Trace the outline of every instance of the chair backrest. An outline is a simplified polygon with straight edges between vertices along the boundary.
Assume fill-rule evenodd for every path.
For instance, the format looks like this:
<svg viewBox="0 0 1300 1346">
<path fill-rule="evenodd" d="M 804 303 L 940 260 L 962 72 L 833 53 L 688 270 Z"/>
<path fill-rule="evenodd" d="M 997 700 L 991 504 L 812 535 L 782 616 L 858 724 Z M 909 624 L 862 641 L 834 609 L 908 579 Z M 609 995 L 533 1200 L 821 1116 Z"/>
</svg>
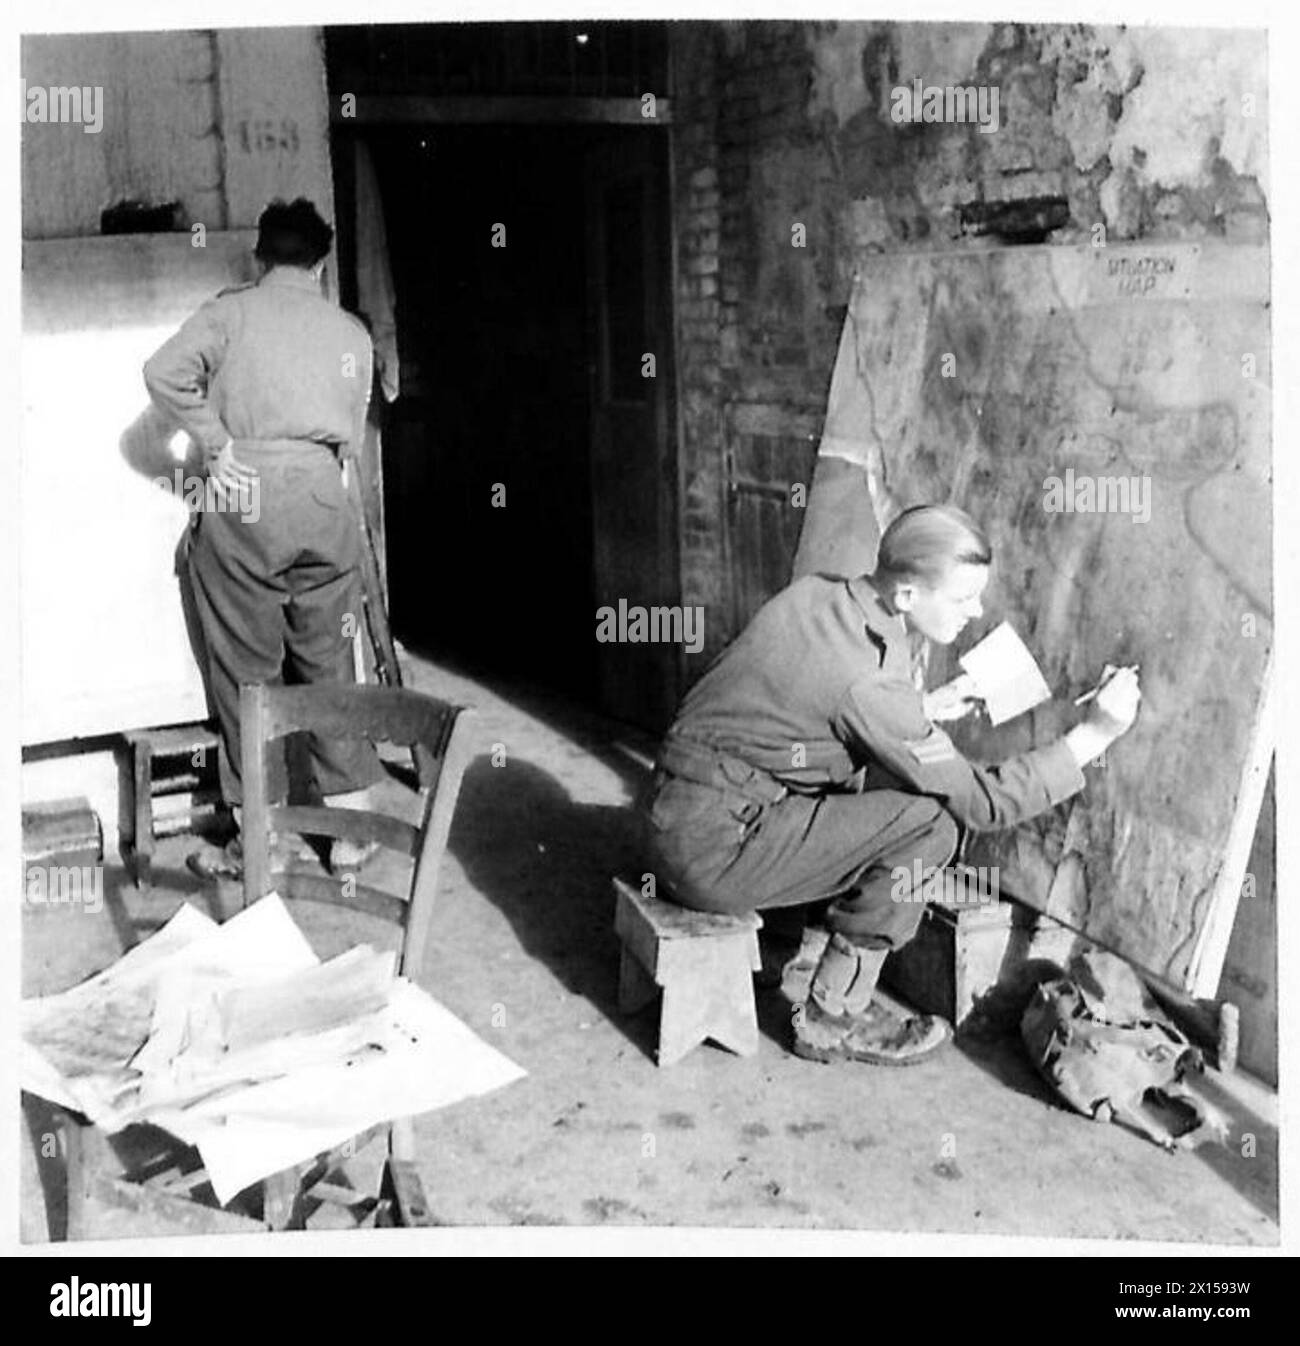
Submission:
<svg viewBox="0 0 1300 1346">
<path fill-rule="evenodd" d="M 420 968 L 430 926 L 437 878 L 464 772 L 473 754 L 473 711 L 414 691 L 366 685 L 271 686 L 245 683 L 241 688 L 241 768 L 243 796 L 244 905 L 274 891 L 288 899 L 303 899 L 348 907 L 395 922 L 404 930 L 398 968 L 406 976 Z M 420 792 L 419 822 L 414 825 L 387 813 L 334 807 L 294 805 L 270 798 L 273 765 L 272 744 L 294 732 L 309 732 L 334 739 L 363 739 L 411 747 L 418 765 Z M 272 855 L 271 835 L 296 833 L 362 842 L 375 841 L 414 860 L 411 883 L 405 898 L 362 883 L 357 878 L 290 871 Z"/>
</svg>

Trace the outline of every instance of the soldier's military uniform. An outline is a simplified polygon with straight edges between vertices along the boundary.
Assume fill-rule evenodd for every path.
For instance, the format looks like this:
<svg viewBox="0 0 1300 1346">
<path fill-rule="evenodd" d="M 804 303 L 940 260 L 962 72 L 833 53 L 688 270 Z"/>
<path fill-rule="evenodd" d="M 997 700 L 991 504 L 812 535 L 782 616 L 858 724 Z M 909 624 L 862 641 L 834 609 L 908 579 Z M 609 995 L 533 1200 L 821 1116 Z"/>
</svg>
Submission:
<svg viewBox="0 0 1300 1346">
<path fill-rule="evenodd" d="M 372 377 L 372 346 L 364 326 L 323 297 L 310 270 L 281 266 L 270 269 L 258 283 L 227 290 L 201 308 L 145 364 L 144 377 L 150 396 L 211 455 L 233 438 L 233 457 L 258 473 L 260 515 L 254 522 L 237 510 L 200 512 L 189 547 L 189 575 L 206 645 L 209 685 L 221 733 L 220 769 L 223 792 L 229 803 L 240 803 L 238 702 L 240 682 L 279 682 L 284 670 L 293 682 L 354 682 L 350 632 L 360 620 L 359 587 L 360 532 L 341 480 L 340 460 L 359 453 Z M 312 749 L 317 785 L 326 796 L 362 789 L 384 774 L 370 745 L 314 739 Z"/>
<path fill-rule="evenodd" d="M 1047 809 L 1084 788 L 1084 777 L 1064 740 L 987 767 L 963 758 L 946 733 L 925 718 L 912 647 L 903 620 L 863 577 L 848 581 L 808 575 L 772 598 L 687 695 L 660 751 L 647 804 L 651 863 L 678 902 L 697 909 L 732 912 L 799 905 L 833 897 L 826 919 L 831 931 L 867 948 L 898 948 L 915 934 L 925 903 L 893 900 L 895 866 L 926 876 L 949 861 L 959 840 L 959 824 L 973 830 L 1004 828 Z"/>
</svg>

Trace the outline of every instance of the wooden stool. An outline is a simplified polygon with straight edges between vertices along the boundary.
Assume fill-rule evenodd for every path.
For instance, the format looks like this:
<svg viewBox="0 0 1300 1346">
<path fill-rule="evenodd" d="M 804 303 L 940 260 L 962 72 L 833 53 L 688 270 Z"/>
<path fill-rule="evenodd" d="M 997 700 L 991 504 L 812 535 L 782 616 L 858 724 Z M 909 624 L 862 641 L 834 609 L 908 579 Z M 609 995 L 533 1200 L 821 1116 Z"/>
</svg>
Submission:
<svg viewBox="0 0 1300 1346">
<path fill-rule="evenodd" d="M 643 894 L 635 886 L 615 877 L 617 900 L 615 927 L 622 943 L 619 998 L 622 1013 L 633 1013 L 649 1003 L 663 989 L 657 1062 L 660 1067 L 671 1065 L 708 1038 L 743 1057 L 755 1054 L 759 1045 L 752 974 L 761 967 L 757 933 L 763 922 L 757 913 L 735 916 L 698 912 Z"/>
<path fill-rule="evenodd" d="M 218 743 L 216 732 L 204 723 L 165 728 L 129 731 L 124 735 L 130 758 L 130 787 L 123 792 L 120 850 L 129 875 L 141 891 L 149 890 L 152 880 L 152 862 L 156 838 L 186 832 L 216 816 L 222 805 L 216 774 Z M 153 801 L 164 796 L 190 795 L 189 806 L 162 818 L 156 814 Z M 195 765 L 195 758 L 206 765 Z"/>
</svg>

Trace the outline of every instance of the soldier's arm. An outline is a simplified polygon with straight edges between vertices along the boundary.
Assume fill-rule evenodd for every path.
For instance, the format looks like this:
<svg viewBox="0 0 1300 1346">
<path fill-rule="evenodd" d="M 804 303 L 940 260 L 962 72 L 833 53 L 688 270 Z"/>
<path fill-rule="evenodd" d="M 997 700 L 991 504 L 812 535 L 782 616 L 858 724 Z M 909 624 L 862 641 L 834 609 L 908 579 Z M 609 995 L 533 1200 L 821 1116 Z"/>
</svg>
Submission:
<svg viewBox="0 0 1300 1346">
<path fill-rule="evenodd" d="M 938 797 L 958 820 L 973 830 L 994 830 L 1012 826 L 1051 808 L 1084 788 L 1085 780 L 1071 745 L 1062 739 L 988 767 L 972 763 L 961 754 L 946 733 L 926 719 L 920 695 L 910 683 L 884 677 L 861 678 L 846 690 L 837 709 L 834 730 L 848 746 L 877 760 L 918 793 Z"/>
<path fill-rule="evenodd" d="M 209 402 L 208 393 L 211 378 L 223 360 L 228 346 L 230 314 L 227 307 L 219 299 L 207 303 L 146 361 L 143 370 L 144 382 L 153 402 L 190 434 L 208 456 L 216 454 L 229 440 L 227 431 Z"/>
</svg>

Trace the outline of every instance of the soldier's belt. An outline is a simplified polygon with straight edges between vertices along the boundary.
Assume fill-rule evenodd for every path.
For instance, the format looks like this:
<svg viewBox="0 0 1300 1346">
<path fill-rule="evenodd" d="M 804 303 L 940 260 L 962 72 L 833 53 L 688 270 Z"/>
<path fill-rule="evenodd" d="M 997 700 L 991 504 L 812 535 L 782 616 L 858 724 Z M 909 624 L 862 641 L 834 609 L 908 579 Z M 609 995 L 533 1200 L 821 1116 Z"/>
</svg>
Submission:
<svg viewBox="0 0 1300 1346">
<path fill-rule="evenodd" d="M 235 438 L 233 451 L 237 460 L 246 455 L 251 460 L 272 459 L 276 461 L 309 461 L 325 455 L 333 459 L 337 457 L 334 446 L 325 442 L 300 439 L 245 439 Z"/>
<path fill-rule="evenodd" d="M 677 778 L 737 795 L 755 804 L 766 805 L 778 802 L 790 794 L 789 789 L 765 771 L 722 749 L 671 734 L 664 742 L 659 752 L 657 765 L 660 769 Z"/>
</svg>

